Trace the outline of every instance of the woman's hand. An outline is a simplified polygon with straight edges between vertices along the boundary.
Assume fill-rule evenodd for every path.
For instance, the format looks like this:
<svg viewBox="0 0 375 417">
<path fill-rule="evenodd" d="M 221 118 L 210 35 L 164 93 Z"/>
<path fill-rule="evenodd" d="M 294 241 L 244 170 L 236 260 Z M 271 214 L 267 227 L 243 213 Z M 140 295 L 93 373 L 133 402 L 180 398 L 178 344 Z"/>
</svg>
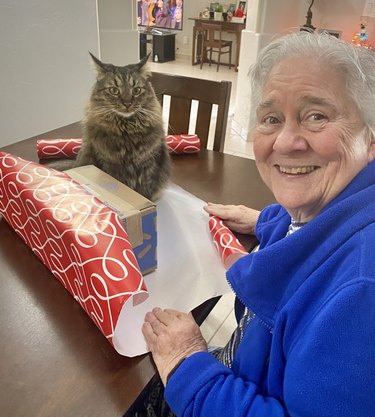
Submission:
<svg viewBox="0 0 375 417">
<path fill-rule="evenodd" d="M 222 219 L 229 229 L 244 234 L 254 234 L 256 222 L 257 222 L 260 212 L 257 210 L 241 205 L 224 205 L 220 204 L 208 203 L 204 208 L 205 211 Z"/>
<path fill-rule="evenodd" d="M 201 332 L 192 315 L 170 309 L 163 310 L 159 308 L 155 308 L 146 314 L 142 330 L 160 375 L 163 384 L 166 385 L 168 375 L 175 366 L 183 359 L 197 352 L 203 351 L 207 351 L 207 344 L 202 335 Z"/>
</svg>

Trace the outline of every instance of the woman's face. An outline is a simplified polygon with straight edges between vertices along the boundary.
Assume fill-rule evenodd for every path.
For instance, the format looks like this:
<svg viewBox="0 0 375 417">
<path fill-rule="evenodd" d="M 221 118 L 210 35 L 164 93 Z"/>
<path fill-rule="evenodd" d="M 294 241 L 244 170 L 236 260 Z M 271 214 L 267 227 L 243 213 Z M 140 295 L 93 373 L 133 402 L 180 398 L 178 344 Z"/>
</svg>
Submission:
<svg viewBox="0 0 375 417">
<path fill-rule="evenodd" d="M 286 208 L 290 215 L 297 221 L 308 221 L 317 215 L 325 205 L 341 192 L 354 176 L 374 158 L 375 146 L 370 144 L 370 138 L 361 116 L 353 101 L 346 95 L 344 80 L 340 74 L 312 59 L 289 59 L 280 63 L 272 70 L 264 87 L 262 101 L 257 111 L 257 126 L 253 134 L 255 159 L 262 178 L 274 194 L 277 201 Z"/>
</svg>

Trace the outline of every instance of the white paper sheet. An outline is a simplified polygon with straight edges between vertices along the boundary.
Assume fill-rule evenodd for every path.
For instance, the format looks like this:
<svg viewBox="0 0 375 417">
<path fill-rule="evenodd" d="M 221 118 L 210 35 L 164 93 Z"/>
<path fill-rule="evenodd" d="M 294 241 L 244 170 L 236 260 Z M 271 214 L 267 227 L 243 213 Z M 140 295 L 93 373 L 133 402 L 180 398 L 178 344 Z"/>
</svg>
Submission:
<svg viewBox="0 0 375 417">
<path fill-rule="evenodd" d="M 148 351 L 141 329 L 146 312 L 157 306 L 163 308 L 171 308 L 186 312 L 190 311 L 203 302 L 215 296 L 231 292 L 225 277 L 225 270 L 212 242 L 208 228 L 208 215 L 203 211 L 204 202 L 176 185 L 170 184 L 157 204 L 158 244 L 158 269 L 145 277 L 146 284 L 148 288 L 149 297 L 142 303 L 135 306 L 131 298 L 122 308 L 115 331 L 113 340 L 115 348 L 120 354 L 131 357 L 143 354 Z"/>
</svg>

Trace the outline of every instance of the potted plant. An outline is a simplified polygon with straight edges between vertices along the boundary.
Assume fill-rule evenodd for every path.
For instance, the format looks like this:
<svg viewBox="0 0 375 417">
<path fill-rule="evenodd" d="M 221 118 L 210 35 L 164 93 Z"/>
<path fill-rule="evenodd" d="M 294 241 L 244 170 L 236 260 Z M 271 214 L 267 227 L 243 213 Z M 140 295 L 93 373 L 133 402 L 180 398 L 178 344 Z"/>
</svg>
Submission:
<svg viewBox="0 0 375 417">
<path fill-rule="evenodd" d="M 217 3 L 215 7 L 214 14 L 214 19 L 217 20 L 222 20 L 223 6 L 219 3 Z"/>
</svg>

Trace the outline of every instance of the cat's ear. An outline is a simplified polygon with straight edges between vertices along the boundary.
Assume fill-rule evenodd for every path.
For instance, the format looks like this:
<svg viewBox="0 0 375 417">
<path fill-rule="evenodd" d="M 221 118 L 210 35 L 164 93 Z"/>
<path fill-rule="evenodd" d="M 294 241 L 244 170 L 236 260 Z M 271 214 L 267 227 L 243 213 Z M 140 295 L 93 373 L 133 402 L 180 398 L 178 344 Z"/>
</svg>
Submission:
<svg viewBox="0 0 375 417">
<path fill-rule="evenodd" d="M 151 74 L 149 70 L 145 65 L 147 62 L 151 54 L 152 53 L 149 53 L 143 58 L 141 60 L 138 64 L 135 64 L 135 69 L 142 73 L 146 78 L 150 77 L 151 75 Z"/>
<path fill-rule="evenodd" d="M 151 54 L 151 52 L 149 53 L 144 57 L 141 60 L 137 65 L 140 70 L 144 65 L 145 65 L 149 58 Z"/>
<path fill-rule="evenodd" d="M 112 65 L 110 64 L 106 64 L 102 62 L 97 58 L 90 52 L 89 53 L 90 55 L 95 65 L 95 66 L 97 73 L 97 77 L 100 78 L 102 77 L 111 69 Z"/>
</svg>

